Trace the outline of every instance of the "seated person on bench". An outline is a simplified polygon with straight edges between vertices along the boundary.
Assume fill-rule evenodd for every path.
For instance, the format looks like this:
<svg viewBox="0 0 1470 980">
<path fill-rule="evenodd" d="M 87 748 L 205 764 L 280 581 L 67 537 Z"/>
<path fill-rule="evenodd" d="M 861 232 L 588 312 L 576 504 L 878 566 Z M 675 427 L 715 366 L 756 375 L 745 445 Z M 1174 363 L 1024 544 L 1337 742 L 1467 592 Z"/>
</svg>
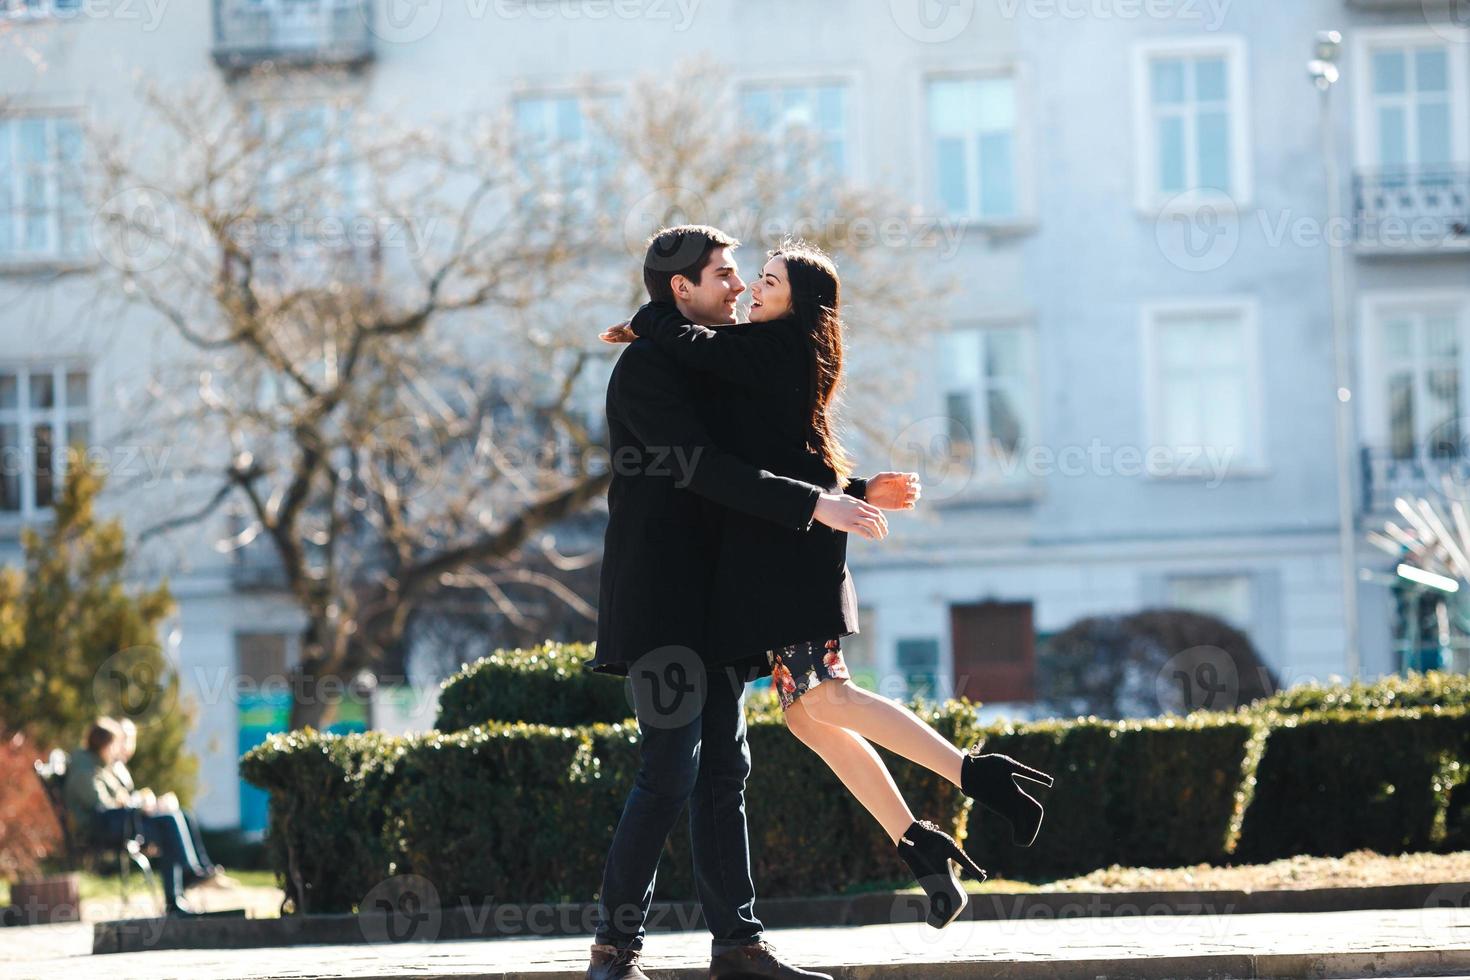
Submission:
<svg viewBox="0 0 1470 980">
<path fill-rule="evenodd" d="M 212 862 L 207 853 L 197 820 L 192 814 L 181 809 L 177 798 L 172 791 L 158 795 L 150 788 L 137 788 L 127 765 L 137 751 L 137 725 L 130 719 L 124 718 L 117 721 L 122 733 L 122 746 L 119 756 L 111 767 L 113 773 L 130 795 L 130 805 L 141 809 L 148 814 L 177 812 L 182 817 L 199 866 L 205 873 L 202 879 L 197 878 L 187 866 L 184 873 L 186 888 L 203 883 L 220 887 L 231 887 L 239 883 L 225 873 L 223 868 Z"/>
<path fill-rule="evenodd" d="M 90 834 L 92 840 L 107 846 L 120 846 L 139 828 L 146 842 L 160 848 L 162 880 L 168 914 L 174 916 L 193 914 L 181 900 L 184 885 L 183 876 L 186 868 L 199 878 L 205 877 L 179 813 L 147 813 L 132 804 L 131 795 L 115 774 L 112 765 L 121 755 L 123 740 L 122 729 L 111 719 L 99 718 L 88 730 L 83 748 L 73 753 L 68 765 L 63 790 L 66 804 L 79 833 Z"/>
</svg>

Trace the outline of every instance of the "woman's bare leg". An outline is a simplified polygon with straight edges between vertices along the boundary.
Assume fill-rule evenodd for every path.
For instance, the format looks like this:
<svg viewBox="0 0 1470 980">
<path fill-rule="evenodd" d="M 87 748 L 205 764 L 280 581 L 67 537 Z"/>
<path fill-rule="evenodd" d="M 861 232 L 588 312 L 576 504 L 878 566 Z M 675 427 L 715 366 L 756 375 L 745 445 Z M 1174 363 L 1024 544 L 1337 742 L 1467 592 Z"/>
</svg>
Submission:
<svg viewBox="0 0 1470 980">
<path fill-rule="evenodd" d="M 915 820 L 886 767 L 872 746 L 852 731 L 818 722 L 802 707 L 809 692 L 786 709 L 785 720 L 792 733 L 819 755 L 849 791 L 878 821 L 895 845 Z"/>
<path fill-rule="evenodd" d="M 845 728 L 926 768 L 960 786 L 964 754 L 906 707 L 892 700 L 865 690 L 843 679 L 831 679 L 806 691 L 798 702 L 812 719 L 823 724 Z"/>
</svg>

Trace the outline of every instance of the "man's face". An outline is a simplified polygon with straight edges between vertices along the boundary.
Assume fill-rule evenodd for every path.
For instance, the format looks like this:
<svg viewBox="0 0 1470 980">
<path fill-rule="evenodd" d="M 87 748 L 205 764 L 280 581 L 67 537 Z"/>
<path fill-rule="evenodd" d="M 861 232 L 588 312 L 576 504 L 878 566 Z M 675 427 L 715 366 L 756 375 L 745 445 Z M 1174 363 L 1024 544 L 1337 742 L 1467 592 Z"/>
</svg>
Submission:
<svg viewBox="0 0 1470 980">
<path fill-rule="evenodd" d="M 677 304 L 681 312 L 693 322 L 700 325 L 713 326 L 733 324 L 737 322 L 737 302 L 747 285 L 741 280 L 732 247 L 723 247 L 712 252 L 703 270 L 698 285 L 682 276 L 675 277 L 674 287 Z"/>
</svg>

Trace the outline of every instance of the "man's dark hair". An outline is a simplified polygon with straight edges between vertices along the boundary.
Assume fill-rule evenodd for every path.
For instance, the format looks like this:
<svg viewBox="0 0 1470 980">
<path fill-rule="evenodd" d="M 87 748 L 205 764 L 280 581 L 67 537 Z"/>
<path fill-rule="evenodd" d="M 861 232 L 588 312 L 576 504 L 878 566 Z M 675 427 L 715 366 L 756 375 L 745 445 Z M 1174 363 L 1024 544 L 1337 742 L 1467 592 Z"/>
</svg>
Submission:
<svg viewBox="0 0 1470 980">
<path fill-rule="evenodd" d="M 648 245 L 643 270 L 645 286 L 652 301 L 673 303 L 675 299 L 671 283 L 672 276 L 683 275 L 696 285 L 700 284 L 701 274 L 712 253 L 721 248 L 740 246 L 738 240 L 714 227 L 703 225 L 683 225 L 664 229 L 653 236 Z"/>
</svg>

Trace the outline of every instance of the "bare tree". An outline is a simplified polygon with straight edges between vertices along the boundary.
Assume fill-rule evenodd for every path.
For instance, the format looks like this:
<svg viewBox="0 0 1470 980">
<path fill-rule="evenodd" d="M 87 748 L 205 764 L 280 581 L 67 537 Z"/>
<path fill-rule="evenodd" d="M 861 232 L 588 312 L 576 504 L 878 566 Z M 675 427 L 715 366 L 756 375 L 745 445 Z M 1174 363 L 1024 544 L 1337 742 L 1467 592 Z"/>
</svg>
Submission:
<svg viewBox="0 0 1470 980">
<path fill-rule="evenodd" d="M 154 381 L 152 404 L 132 424 L 170 437 L 186 458 L 178 468 L 185 488 L 144 535 L 152 537 L 232 517 L 220 546 L 243 560 L 264 545 L 307 623 L 294 682 L 293 728 L 330 722 L 334 688 L 386 662 L 401 646 L 417 611 L 443 605 L 450 590 L 471 590 L 504 618 L 526 629 L 522 603 L 534 591 L 591 620 L 585 573 L 596 554 L 562 554 L 554 531 L 589 513 L 610 479 L 601 444 L 601 381 L 611 353 L 594 340 L 608 316 L 637 302 L 637 262 L 647 235 L 675 218 L 739 222 L 772 234 L 783 222 L 863 271 L 855 305 L 861 323 L 890 323 L 917 301 L 912 255 L 838 241 L 854 219 L 906 215 L 882 195 L 829 186 L 813 167 L 794 167 L 757 134 L 689 126 L 724 89 L 717 74 L 682 70 L 672 77 L 640 81 L 626 102 L 606 107 L 590 89 L 583 101 L 598 137 L 577 147 L 516 144 L 509 120 L 495 116 L 416 127 L 411 119 L 372 117 L 351 102 L 306 104 L 240 97 L 239 91 L 272 92 L 269 78 L 256 87 L 144 94 L 146 148 L 114 133 L 96 135 L 105 296 L 123 296 L 171 326 L 185 353 Z M 596 547 L 586 528 L 573 542 Z"/>
</svg>

